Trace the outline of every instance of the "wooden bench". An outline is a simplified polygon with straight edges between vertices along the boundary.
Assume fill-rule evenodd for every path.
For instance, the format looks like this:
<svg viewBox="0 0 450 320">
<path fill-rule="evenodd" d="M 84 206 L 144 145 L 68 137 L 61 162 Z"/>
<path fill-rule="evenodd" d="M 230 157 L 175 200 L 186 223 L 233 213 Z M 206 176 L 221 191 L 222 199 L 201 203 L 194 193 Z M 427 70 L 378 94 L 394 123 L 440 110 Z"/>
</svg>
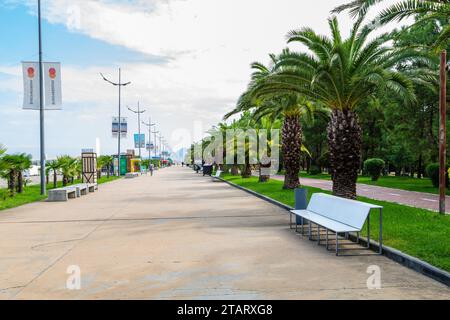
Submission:
<svg viewBox="0 0 450 320">
<path fill-rule="evenodd" d="M 311 239 L 311 222 L 317 225 L 318 244 L 320 244 L 320 228 L 325 228 L 326 232 L 326 248 L 328 251 L 328 230 L 334 231 L 336 238 L 335 249 L 336 255 L 339 255 L 339 234 L 357 232 L 357 241 L 359 244 L 359 235 L 367 219 L 367 248 L 370 248 L 370 209 L 380 209 L 379 234 L 379 254 L 382 254 L 382 206 L 380 206 L 321 193 L 314 193 L 311 198 L 306 210 L 291 210 L 291 214 L 295 214 L 301 218 L 302 232 L 303 235 L 304 218 L 308 223 L 308 231 L 309 239 Z M 349 249 L 340 249 L 344 251 Z"/>
<path fill-rule="evenodd" d="M 213 174 L 211 177 L 213 182 L 216 181 L 222 181 L 219 179 L 222 173 L 222 171 L 221 170 L 217 170 L 214 176 Z"/>
<path fill-rule="evenodd" d="M 62 201 L 66 201 L 70 198 L 72 199 L 77 197 L 77 187 L 69 186 L 61 188 L 53 189 L 52 189 L 48 191 L 48 197 L 47 201 L 51 202 Z"/>
</svg>

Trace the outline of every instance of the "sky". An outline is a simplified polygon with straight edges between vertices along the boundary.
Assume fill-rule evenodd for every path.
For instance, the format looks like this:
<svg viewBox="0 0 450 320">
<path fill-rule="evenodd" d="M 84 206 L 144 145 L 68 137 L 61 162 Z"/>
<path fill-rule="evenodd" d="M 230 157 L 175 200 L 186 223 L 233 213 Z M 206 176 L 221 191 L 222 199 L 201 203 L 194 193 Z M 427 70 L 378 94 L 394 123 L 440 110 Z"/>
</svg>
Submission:
<svg viewBox="0 0 450 320">
<path fill-rule="evenodd" d="M 118 90 L 101 79 L 100 72 L 113 81 L 117 81 L 119 66 L 122 71 L 122 81 L 132 81 L 122 92 L 122 115 L 128 118 L 128 137 L 122 141 L 122 150 L 131 149 L 133 145 L 132 134 L 138 131 L 137 117 L 125 107 L 136 108 L 138 101 L 146 112 L 142 115 L 145 121 L 150 117 L 173 150 L 189 146 L 192 140 L 198 140 L 213 125 L 221 121 L 224 114 L 233 108 L 240 94 L 245 90 L 251 75 L 250 64 L 255 61 L 269 63 L 268 53 L 279 53 L 286 45 L 286 35 L 288 31 L 308 26 L 320 33 L 328 35 L 327 19 L 332 9 L 348 0 L 69 0 L 42 0 L 43 20 L 43 61 L 61 61 L 63 105 L 61 111 L 46 111 L 45 116 L 46 157 L 50 159 L 62 154 L 79 155 L 82 148 L 96 148 L 96 140 L 100 140 L 100 154 L 112 154 L 117 152 L 117 140 L 111 136 L 111 119 L 118 114 Z M 21 152 L 30 153 L 37 160 L 39 152 L 39 111 L 22 110 L 23 91 L 21 61 L 38 60 L 37 23 L 37 0 L 0 0 L 0 144 L 6 145 L 10 153 Z M 343 31 L 351 29 L 351 19 L 344 13 L 339 16 Z"/>
</svg>

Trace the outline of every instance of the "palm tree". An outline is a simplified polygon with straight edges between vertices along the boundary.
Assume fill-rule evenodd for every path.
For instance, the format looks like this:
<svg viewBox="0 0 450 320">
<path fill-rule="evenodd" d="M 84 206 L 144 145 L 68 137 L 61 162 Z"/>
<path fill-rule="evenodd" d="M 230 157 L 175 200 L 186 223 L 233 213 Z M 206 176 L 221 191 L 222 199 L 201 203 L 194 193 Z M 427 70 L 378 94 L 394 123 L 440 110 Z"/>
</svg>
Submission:
<svg viewBox="0 0 450 320">
<path fill-rule="evenodd" d="M 275 148 L 279 148 L 280 146 L 275 144 L 279 141 L 279 136 L 277 140 L 277 138 L 272 136 L 272 129 L 281 129 L 282 125 L 280 119 L 274 119 L 268 116 L 264 116 L 259 119 L 256 124 L 256 129 L 258 136 L 261 131 L 266 132 L 267 136 L 267 146 L 262 146 L 261 150 L 268 156 L 266 157 L 260 154 L 258 168 L 259 172 L 259 177 L 258 181 L 262 183 L 269 181 L 270 177 L 270 172 L 268 172 L 272 166 L 273 154 L 269 155 Z M 279 161 L 277 158 L 275 161 Z"/>
<path fill-rule="evenodd" d="M 101 172 L 102 168 L 106 165 L 104 156 L 102 155 L 97 158 L 96 166 L 97 164 L 97 178 L 100 179 L 101 177 Z"/>
<path fill-rule="evenodd" d="M 439 36 L 432 47 L 437 51 L 440 49 L 446 49 L 450 35 L 450 1 L 446 0 L 400 0 L 386 8 L 379 13 L 377 19 L 381 24 L 385 24 L 395 20 L 400 21 L 411 16 L 418 17 L 415 24 L 419 24 L 431 20 L 438 20 L 441 24 L 441 28 Z M 334 9 L 333 12 L 341 12 L 348 9 L 350 13 L 353 17 L 363 17 L 372 6 L 378 3 L 384 2 L 386 0 L 354 0 L 351 2 L 340 6 Z"/>
<path fill-rule="evenodd" d="M 17 174 L 17 192 L 19 193 L 23 193 L 24 180 L 23 177 L 23 171 L 28 170 L 32 165 L 32 157 L 33 156 L 22 153 L 17 155 L 17 162 L 16 166 L 18 171 Z"/>
<path fill-rule="evenodd" d="M 237 156 L 237 138 L 234 134 L 232 139 L 227 138 L 227 130 L 234 131 L 242 129 L 242 122 L 237 120 L 233 120 L 230 124 L 224 123 L 219 123 L 218 127 L 224 138 L 223 151 L 224 159 L 228 153 L 233 153 L 234 156 L 230 171 L 231 175 L 235 176 L 239 174 L 239 168 Z M 227 165 L 231 165 L 228 162 Z"/>
<path fill-rule="evenodd" d="M 56 188 L 57 186 L 57 177 L 58 171 L 61 167 L 61 163 L 57 160 L 51 160 L 53 161 L 48 161 L 46 164 L 46 170 L 49 174 L 50 170 L 51 170 L 53 174 L 53 187 Z"/>
<path fill-rule="evenodd" d="M 2 173 L 6 168 L 6 163 L 1 161 L 2 156 L 5 154 L 7 149 L 6 148 L 4 145 L 0 144 L 0 174 L 2 174 Z"/>
<path fill-rule="evenodd" d="M 58 156 L 57 160 L 59 164 L 61 172 L 63 176 L 62 182 L 64 187 L 65 186 L 69 183 L 69 181 L 73 182 L 74 175 L 75 176 L 76 176 L 79 170 L 79 165 L 77 159 L 72 157 L 68 155 Z"/>
<path fill-rule="evenodd" d="M 328 138 L 330 159 L 333 182 L 333 193 L 338 196 L 356 198 L 356 184 L 357 174 L 360 167 L 361 129 L 355 109 L 368 98 L 374 97 L 381 87 L 394 92 L 408 103 L 414 100 L 413 86 L 410 80 L 393 68 L 402 59 L 417 57 L 417 52 L 411 49 L 405 49 L 395 50 L 387 45 L 389 38 L 384 34 L 369 41 L 368 38 L 372 30 L 369 26 L 362 26 L 362 17 L 357 21 L 347 39 L 342 38 L 337 19 L 334 17 L 329 19 L 329 26 L 332 34 L 331 38 L 319 35 L 309 28 L 292 31 L 288 34 L 288 42 L 300 42 L 308 48 L 308 53 L 285 51 L 280 57 L 274 72 L 256 87 L 257 97 L 271 96 L 275 92 L 282 92 L 306 96 L 310 100 L 327 107 L 331 110 L 331 117 L 328 128 Z"/>
<path fill-rule="evenodd" d="M 104 155 L 103 158 L 104 164 L 107 168 L 107 178 L 111 177 L 110 176 L 110 170 L 114 160 L 113 156 L 108 155 Z M 150 161 L 149 159 L 148 162 L 147 168 L 149 167 Z"/>
<path fill-rule="evenodd" d="M 282 129 L 282 150 L 284 165 L 286 172 L 283 187 L 285 189 L 294 189 L 300 186 L 299 172 L 301 164 L 300 157 L 302 145 L 302 131 L 300 119 L 305 113 L 312 114 L 313 110 L 313 104 L 302 95 L 291 92 L 281 92 L 277 90 L 269 90 L 264 86 L 260 86 L 268 81 L 276 70 L 281 58 L 271 54 L 271 66 L 268 67 L 261 63 L 255 61 L 251 66 L 254 71 L 252 75 L 252 79 L 246 92 L 241 95 L 236 108 L 224 116 L 225 120 L 232 115 L 247 110 L 255 110 L 254 116 L 257 120 L 264 116 L 269 116 L 274 120 L 280 117 L 284 118 Z"/>
<path fill-rule="evenodd" d="M 13 155 L 5 154 L 0 160 L 0 167 L 3 168 L 2 172 L 2 176 L 7 179 L 7 183 L 11 198 L 14 196 L 18 188 L 17 180 L 18 180 L 19 173 L 22 159 L 21 159 L 20 155 Z"/>
</svg>

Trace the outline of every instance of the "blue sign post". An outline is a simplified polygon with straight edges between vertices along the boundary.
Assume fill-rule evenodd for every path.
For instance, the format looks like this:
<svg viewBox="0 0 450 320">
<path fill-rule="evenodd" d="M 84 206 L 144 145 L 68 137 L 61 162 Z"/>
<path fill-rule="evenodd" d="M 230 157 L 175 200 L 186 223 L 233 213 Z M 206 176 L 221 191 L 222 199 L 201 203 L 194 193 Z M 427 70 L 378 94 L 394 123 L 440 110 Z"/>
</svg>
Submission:
<svg viewBox="0 0 450 320">
<path fill-rule="evenodd" d="M 145 148 L 145 134 L 134 134 L 134 140 L 135 148 Z"/>
</svg>

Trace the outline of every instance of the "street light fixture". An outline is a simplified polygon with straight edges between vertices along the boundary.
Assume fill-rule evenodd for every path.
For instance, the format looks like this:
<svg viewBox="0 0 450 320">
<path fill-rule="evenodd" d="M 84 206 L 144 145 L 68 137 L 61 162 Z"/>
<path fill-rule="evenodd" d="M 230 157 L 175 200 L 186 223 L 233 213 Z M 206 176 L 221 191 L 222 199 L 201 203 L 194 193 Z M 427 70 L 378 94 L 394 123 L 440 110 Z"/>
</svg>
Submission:
<svg viewBox="0 0 450 320">
<path fill-rule="evenodd" d="M 121 80 L 121 69 L 120 67 L 118 73 L 119 79 L 120 80 L 116 83 L 109 80 L 101 73 L 100 74 L 104 81 L 108 82 L 114 86 L 118 86 L 119 91 L 118 104 L 118 124 L 119 128 L 118 133 L 118 174 L 116 175 L 120 176 L 120 156 L 121 152 L 120 148 L 121 144 L 121 87 L 124 86 L 131 84 L 131 82 L 122 83 Z"/>
<path fill-rule="evenodd" d="M 147 124 L 145 121 L 142 121 L 142 124 L 146 125 L 148 128 L 148 135 L 149 143 L 148 152 L 149 162 L 151 159 L 151 151 L 150 147 L 151 143 L 151 127 L 156 125 L 154 124 L 156 123 L 151 123 L 151 118 L 150 116 Z M 156 146 L 156 142 L 155 140 L 155 144 Z"/>
<path fill-rule="evenodd" d="M 45 168 L 46 164 L 45 155 L 45 144 L 44 123 L 44 119 L 43 84 L 43 80 L 42 45 L 42 36 L 41 13 L 41 2 L 42 1 L 38 0 L 38 29 L 39 63 L 39 99 L 40 103 L 39 107 L 40 115 L 40 173 L 40 191 L 41 195 L 46 195 L 46 189 Z"/>
<path fill-rule="evenodd" d="M 156 135 L 157 133 L 158 135 L 159 131 L 155 131 L 151 132 L 154 134 L 154 156 L 156 160 L 156 148 L 157 144 Z"/>
<path fill-rule="evenodd" d="M 139 158 L 141 158 L 141 135 L 140 126 L 141 122 L 140 119 L 140 115 L 145 112 L 147 111 L 145 110 L 140 110 L 140 105 L 138 100 L 137 109 L 138 110 L 134 110 L 129 107 L 127 107 L 129 111 L 130 111 L 138 115 L 138 142 Z M 145 140 L 144 138 L 144 142 L 145 144 Z"/>
</svg>

